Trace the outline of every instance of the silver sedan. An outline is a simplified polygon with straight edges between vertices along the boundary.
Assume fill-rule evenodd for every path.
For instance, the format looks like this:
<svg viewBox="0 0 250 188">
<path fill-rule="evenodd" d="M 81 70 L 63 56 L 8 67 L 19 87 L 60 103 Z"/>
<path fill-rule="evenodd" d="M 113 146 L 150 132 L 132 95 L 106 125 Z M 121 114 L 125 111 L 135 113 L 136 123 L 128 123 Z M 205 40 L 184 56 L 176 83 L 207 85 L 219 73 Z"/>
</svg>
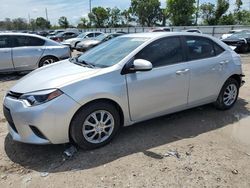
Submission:
<svg viewBox="0 0 250 188">
<path fill-rule="evenodd" d="M 69 47 L 60 44 L 44 37 L 36 35 L 20 33 L 2 33 L 0 36 L 0 72 L 8 72 L 23 71 L 27 71 L 35 69 L 42 66 L 50 64 L 57 61 L 69 58 L 71 54 Z"/>
<path fill-rule="evenodd" d="M 36 70 L 26 76 L 8 91 L 4 99 L 4 114 L 8 122 L 9 131 L 14 140 L 27 143 L 40 144 L 59 144 L 73 141 L 83 148 L 91 149 L 102 146 L 110 142 L 121 126 L 126 126 L 156 117 L 213 102 L 219 110 L 226 110 L 232 107 L 236 102 L 243 77 L 240 57 L 225 44 L 215 38 L 204 35 L 189 33 L 172 33 L 150 33 L 126 35 L 113 39 L 94 48 L 77 58 L 62 61 Z"/>
</svg>

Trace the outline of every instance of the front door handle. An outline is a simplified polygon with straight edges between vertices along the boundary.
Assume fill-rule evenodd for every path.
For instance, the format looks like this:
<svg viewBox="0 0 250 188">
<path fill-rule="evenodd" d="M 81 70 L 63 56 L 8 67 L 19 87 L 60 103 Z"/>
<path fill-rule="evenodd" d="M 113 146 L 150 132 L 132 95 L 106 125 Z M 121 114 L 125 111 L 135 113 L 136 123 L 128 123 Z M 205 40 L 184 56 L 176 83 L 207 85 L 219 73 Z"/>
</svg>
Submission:
<svg viewBox="0 0 250 188">
<path fill-rule="evenodd" d="M 179 75 L 185 74 L 185 73 L 189 72 L 189 69 L 183 69 L 185 70 L 180 70 L 176 71 L 176 74 Z"/>
</svg>

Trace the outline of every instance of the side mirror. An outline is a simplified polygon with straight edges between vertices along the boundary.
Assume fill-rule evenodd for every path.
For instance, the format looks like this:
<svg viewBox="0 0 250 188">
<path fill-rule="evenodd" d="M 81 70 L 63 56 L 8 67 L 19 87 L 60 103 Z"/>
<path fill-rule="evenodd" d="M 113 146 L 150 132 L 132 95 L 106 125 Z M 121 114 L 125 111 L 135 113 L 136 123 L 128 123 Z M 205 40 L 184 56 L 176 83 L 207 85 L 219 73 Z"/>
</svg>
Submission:
<svg viewBox="0 0 250 188">
<path fill-rule="evenodd" d="M 138 59 L 134 60 L 134 61 L 132 65 L 134 66 L 130 67 L 130 70 L 137 71 L 148 71 L 152 70 L 152 63 L 146 60 L 142 59 Z"/>
<path fill-rule="evenodd" d="M 153 67 L 151 62 L 148 61 L 143 59 L 137 59 L 125 65 L 121 73 L 122 75 L 130 73 L 134 73 L 138 71 L 148 71 L 152 70 Z"/>
</svg>

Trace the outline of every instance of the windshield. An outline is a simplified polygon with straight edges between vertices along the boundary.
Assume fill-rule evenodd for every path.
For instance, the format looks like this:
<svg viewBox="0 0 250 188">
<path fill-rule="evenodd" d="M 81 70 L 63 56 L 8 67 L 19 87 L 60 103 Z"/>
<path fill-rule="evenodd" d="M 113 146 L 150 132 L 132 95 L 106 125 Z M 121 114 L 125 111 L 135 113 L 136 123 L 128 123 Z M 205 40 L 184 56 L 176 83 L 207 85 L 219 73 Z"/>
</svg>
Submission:
<svg viewBox="0 0 250 188">
<path fill-rule="evenodd" d="M 119 62 L 134 50 L 142 44 L 148 40 L 148 38 L 144 38 L 136 37 L 138 38 L 128 37 L 118 37 L 102 44 L 96 47 L 82 55 L 78 58 L 78 62 L 86 62 L 96 67 L 100 67 L 102 68 L 111 66 L 116 64 Z"/>
<path fill-rule="evenodd" d="M 101 34 L 93 39 L 100 41 L 101 41 L 106 37 L 108 36 L 105 34 Z"/>
<path fill-rule="evenodd" d="M 250 36 L 250 32 L 237 32 L 233 34 L 232 33 L 231 38 L 249 38 Z"/>
<path fill-rule="evenodd" d="M 79 35 L 78 34 L 77 38 L 84 38 L 86 35 L 86 33 L 83 33 Z"/>
</svg>

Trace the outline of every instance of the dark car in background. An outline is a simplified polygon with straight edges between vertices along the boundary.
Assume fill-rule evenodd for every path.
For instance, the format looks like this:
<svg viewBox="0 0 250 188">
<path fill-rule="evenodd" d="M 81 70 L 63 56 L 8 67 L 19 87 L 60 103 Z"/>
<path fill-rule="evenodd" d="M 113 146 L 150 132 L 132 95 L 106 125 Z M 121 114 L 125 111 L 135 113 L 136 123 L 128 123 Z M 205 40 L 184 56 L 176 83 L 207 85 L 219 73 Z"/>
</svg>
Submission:
<svg viewBox="0 0 250 188">
<path fill-rule="evenodd" d="M 248 31 L 244 31 L 236 33 L 233 34 L 225 39 L 222 39 L 222 41 L 228 45 L 234 50 L 237 52 L 241 53 L 245 53 L 249 51 L 250 49 L 250 30 Z"/>
<path fill-rule="evenodd" d="M 51 39 L 58 42 L 61 42 L 67 39 L 74 38 L 78 36 L 80 34 L 72 31 L 64 31 L 66 32 L 62 32 L 54 36 L 48 37 Z"/>
<path fill-rule="evenodd" d="M 88 50 L 102 43 L 119 36 L 124 35 L 125 34 L 119 33 L 111 33 L 109 34 L 102 34 L 97 37 L 93 39 L 89 39 L 88 41 L 88 39 L 81 42 L 76 45 L 76 50 L 83 52 Z"/>
</svg>

